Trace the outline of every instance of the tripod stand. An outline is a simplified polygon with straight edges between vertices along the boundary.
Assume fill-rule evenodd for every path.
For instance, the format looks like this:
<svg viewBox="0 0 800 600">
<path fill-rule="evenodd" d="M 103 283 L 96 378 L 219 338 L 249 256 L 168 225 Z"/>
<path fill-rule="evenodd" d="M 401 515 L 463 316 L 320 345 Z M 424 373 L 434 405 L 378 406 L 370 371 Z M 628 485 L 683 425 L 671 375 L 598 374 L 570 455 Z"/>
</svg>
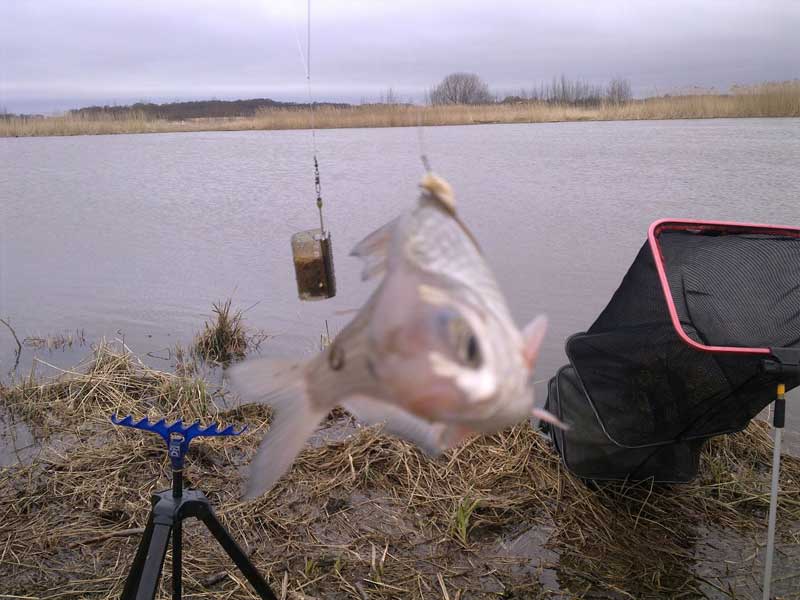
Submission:
<svg viewBox="0 0 800 600">
<path fill-rule="evenodd" d="M 160 434 L 167 444 L 172 470 L 172 489 L 154 493 L 151 499 L 151 511 L 121 596 L 122 600 L 154 600 L 162 570 L 167 548 L 171 536 L 173 549 L 172 564 L 172 600 L 180 600 L 182 593 L 182 521 L 191 516 L 202 521 L 217 540 L 261 598 L 265 600 L 277 600 L 266 582 L 244 552 L 217 518 L 208 499 L 202 491 L 183 488 L 183 470 L 184 458 L 192 438 L 204 436 L 229 436 L 241 434 L 244 430 L 235 431 L 232 425 L 220 431 L 215 423 L 204 429 L 197 422 L 186 428 L 180 419 L 168 427 L 163 419 L 155 423 L 150 423 L 147 417 L 135 423 L 130 415 L 120 420 L 114 415 L 111 419 L 114 424 Z"/>
</svg>

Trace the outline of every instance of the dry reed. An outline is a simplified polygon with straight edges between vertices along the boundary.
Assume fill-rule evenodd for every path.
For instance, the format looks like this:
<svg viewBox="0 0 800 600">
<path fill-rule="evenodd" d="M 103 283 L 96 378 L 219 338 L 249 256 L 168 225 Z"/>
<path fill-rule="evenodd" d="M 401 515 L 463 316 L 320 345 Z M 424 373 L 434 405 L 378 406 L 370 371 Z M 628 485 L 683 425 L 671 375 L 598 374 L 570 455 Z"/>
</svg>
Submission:
<svg viewBox="0 0 800 600">
<path fill-rule="evenodd" d="M 632 120 L 755 117 L 800 117 L 800 80 L 733 88 L 732 94 L 702 94 L 651 98 L 620 104 L 606 104 L 596 107 L 584 107 L 531 102 L 512 104 L 427 106 L 381 104 L 359 105 L 345 108 L 323 107 L 315 110 L 314 121 L 317 128 L 334 128 L 456 125 L 498 123 L 528 123 L 600 120 Z M 162 132 L 205 131 L 307 129 L 310 123 L 309 109 L 261 109 L 254 117 L 203 119 L 172 121 L 151 119 L 136 111 L 125 115 L 109 114 L 97 116 L 78 115 L 38 118 L 11 117 L 0 120 L 0 137 Z"/>
<path fill-rule="evenodd" d="M 192 350 L 193 357 L 206 361 L 224 364 L 233 360 L 244 358 L 248 350 L 257 349 L 268 336 L 260 331 L 248 332 L 242 321 L 243 314 L 241 310 L 231 311 L 232 300 L 228 299 L 223 302 L 213 303 L 212 308 L 214 316 L 211 320 L 204 323 L 204 328 L 195 338 Z M 176 356 L 179 364 L 187 364 L 182 350 L 176 347 Z"/>
<path fill-rule="evenodd" d="M 71 348 L 75 345 L 81 347 L 86 345 L 85 333 L 83 329 L 77 329 L 73 332 L 69 331 L 60 332 L 41 336 L 37 335 L 25 337 L 23 341 L 24 346 L 35 349 L 60 350 Z"/>
<path fill-rule="evenodd" d="M 494 436 L 478 438 L 434 461 L 407 444 L 381 434 L 378 428 L 354 429 L 342 411 L 334 412 L 322 434 L 301 454 L 290 473 L 267 495 L 249 503 L 238 500 L 242 466 L 248 462 L 268 424 L 269 409 L 252 405 L 222 410 L 229 398 L 201 381 L 148 369 L 129 354 L 101 345 L 87 363 L 51 381 L 40 382 L 31 377 L 0 390 L 2 404 L 36 432 L 43 449 L 31 462 L 0 469 L 0 590 L 9 595 L 42 598 L 117 598 L 147 514 L 150 492 L 168 487 L 168 462 L 158 437 L 110 426 L 109 413 L 194 418 L 248 423 L 250 429 L 240 438 L 198 440 L 187 458 L 186 478 L 205 490 L 234 536 L 252 552 L 252 558 L 282 598 L 528 598 L 563 597 L 634 598 L 741 597 L 757 591 L 759 572 L 748 554 L 756 554 L 765 519 L 771 444 L 766 423 L 754 422 L 745 432 L 713 440 L 703 455 L 700 479 L 690 485 L 610 484 L 590 487 L 564 472 L 548 441 L 526 423 Z M 191 521 L 185 526 L 184 583 L 187 597 L 254 598 L 253 593 L 201 526 Z M 797 525 L 800 521 L 800 460 L 786 456 L 781 475 L 781 556 L 797 556 Z M 800 575 L 779 569 L 778 592 L 789 594 L 800 585 Z M 166 565 L 161 595 L 168 596 L 170 569 Z"/>
</svg>

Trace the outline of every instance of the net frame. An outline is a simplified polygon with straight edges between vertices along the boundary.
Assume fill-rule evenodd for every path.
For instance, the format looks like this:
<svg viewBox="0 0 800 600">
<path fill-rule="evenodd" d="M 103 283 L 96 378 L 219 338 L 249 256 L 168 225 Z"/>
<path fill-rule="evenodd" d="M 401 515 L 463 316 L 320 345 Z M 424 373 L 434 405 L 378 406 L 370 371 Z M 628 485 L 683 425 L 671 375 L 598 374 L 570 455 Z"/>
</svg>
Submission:
<svg viewBox="0 0 800 600">
<path fill-rule="evenodd" d="M 766 355 L 773 355 L 772 348 L 759 347 L 706 345 L 690 337 L 681 324 L 677 308 L 669 285 L 663 253 L 659 241 L 659 236 L 666 231 L 679 231 L 688 233 L 701 232 L 717 232 L 725 234 L 758 234 L 800 238 L 800 228 L 786 226 L 722 221 L 666 219 L 660 219 L 651 224 L 648 231 L 648 242 L 651 250 L 664 297 L 673 327 L 683 342 L 697 350 L 710 353 Z"/>
<path fill-rule="evenodd" d="M 693 338 L 684 330 L 668 276 L 668 266 L 658 237 L 666 232 L 765 235 L 787 238 L 800 239 L 800 228 L 785 226 L 719 221 L 663 219 L 653 222 L 648 230 L 648 236 L 610 302 L 587 332 L 577 333 L 568 338 L 565 345 L 566 355 L 573 366 L 584 395 L 607 438 L 619 447 L 634 449 L 650 448 L 680 442 L 703 439 L 740 431 L 753 415 L 743 422 L 734 418 L 729 424 L 712 427 L 704 427 L 691 433 L 692 424 L 687 423 L 686 427 L 668 434 L 665 429 L 651 439 L 644 439 L 645 432 L 623 434 L 619 424 L 612 426 L 613 413 L 608 410 L 617 410 L 618 406 L 608 405 L 608 397 L 604 402 L 595 386 L 599 377 L 605 377 L 604 371 L 598 371 L 586 362 L 586 355 L 581 359 L 578 347 L 591 351 L 593 330 L 614 304 L 617 296 L 625 287 L 635 265 L 645 256 L 650 265 L 653 290 L 650 300 L 658 304 L 663 325 L 674 337 L 675 343 L 689 351 L 704 355 L 717 361 L 739 357 L 766 363 L 785 349 L 777 345 L 771 348 L 715 345 L 705 344 Z M 609 332 L 601 331 L 598 335 L 605 336 Z M 703 418 L 710 413 L 700 413 Z M 612 315 L 611 320 L 619 318 Z"/>
</svg>

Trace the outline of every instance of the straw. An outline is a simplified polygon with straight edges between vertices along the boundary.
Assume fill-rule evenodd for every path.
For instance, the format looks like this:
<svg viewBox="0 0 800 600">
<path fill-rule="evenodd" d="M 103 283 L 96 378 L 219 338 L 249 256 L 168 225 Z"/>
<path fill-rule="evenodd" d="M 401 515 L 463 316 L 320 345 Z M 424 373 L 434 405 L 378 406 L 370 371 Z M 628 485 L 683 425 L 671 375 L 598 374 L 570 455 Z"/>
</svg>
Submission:
<svg viewBox="0 0 800 600">
<path fill-rule="evenodd" d="M 42 598 L 118 598 L 149 510 L 149 494 L 168 487 L 168 463 L 159 437 L 113 427 L 107 419 L 111 413 L 247 424 L 250 429 L 241 437 L 197 440 L 187 458 L 186 479 L 206 492 L 222 520 L 282 598 L 546 598 L 560 588 L 567 597 L 666 598 L 747 596 L 757 589 L 758 569 L 754 562 L 766 518 L 771 443 L 768 424 L 755 421 L 742 433 L 714 439 L 703 453 L 699 479 L 689 485 L 659 486 L 647 482 L 590 486 L 565 473 L 548 440 L 527 423 L 493 436 L 478 438 L 436 460 L 428 458 L 410 445 L 381 433 L 380 428 L 360 428 L 341 410 L 334 411 L 317 439 L 300 456 L 291 471 L 265 496 L 249 503 L 238 500 L 246 467 L 269 423 L 269 408 L 250 405 L 222 412 L 226 394 L 203 381 L 149 369 L 128 352 L 102 344 L 85 363 L 51 381 L 26 378 L 0 390 L 0 402 L 34 432 L 43 450 L 32 461 L 0 469 L 0 588 L 4 594 Z M 201 525 L 189 520 L 184 526 L 184 587 L 187 598 L 254 598 L 254 593 Z M 786 456 L 782 467 L 779 519 L 783 553 L 797 553 L 800 515 L 800 459 Z M 788 571 L 780 589 L 800 586 L 800 575 Z M 169 595 L 169 554 L 162 582 L 162 597 Z"/>
</svg>

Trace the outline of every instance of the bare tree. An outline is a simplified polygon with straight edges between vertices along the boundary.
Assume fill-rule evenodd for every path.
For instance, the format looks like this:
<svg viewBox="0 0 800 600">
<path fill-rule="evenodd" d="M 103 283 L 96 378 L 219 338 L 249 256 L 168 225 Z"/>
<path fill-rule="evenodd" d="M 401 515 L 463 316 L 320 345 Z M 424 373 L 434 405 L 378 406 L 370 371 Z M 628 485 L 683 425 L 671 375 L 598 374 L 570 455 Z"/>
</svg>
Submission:
<svg viewBox="0 0 800 600">
<path fill-rule="evenodd" d="M 434 105 L 451 104 L 489 104 L 493 102 L 493 98 L 486 83 L 475 74 L 459 72 L 450 74 L 429 92 L 429 102 Z"/>
<path fill-rule="evenodd" d="M 577 106 L 596 106 L 601 104 L 603 96 L 603 90 L 602 86 L 594 85 L 582 80 L 570 80 L 563 74 L 558 78 L 554 78 L 550 86 L 543 85 L 538 93 L 533 94 L 543 101 L 552 104 L 561 104 Z"/>
<path fill-rule="evenodd" d="M 628 103 L 632 98 L 631 84 L 627 79 L 615 78 L 609 83 L 606 94 L 606 101 L 611 104 L 618 105 Z"/>
<path fill-rule="evenodd" d="M 386 91 L 381 93 L 377 101 L 378 104 L 387 104 L 391 105 L 400 104 L 401 102 L 400 98 L 391 86 Z"/>
<path fill-rule="evenodd" d="M 558 77 L 554 77 L 550 84 L 542 83 L 537 86 L 535 85 L 529 90 L 522 90 L 518 96 L 507 97 L 506 101 L 516 101 L 525 100 L 542 103 L 575 106 L 598 106 L 604 103 L 623 104 L 632 100 L 631 84 L 627 79 L 615 78 L 607 85 L 590 83 L 579 79 L 571 80 L 563 74 Z"/>
</svg>

